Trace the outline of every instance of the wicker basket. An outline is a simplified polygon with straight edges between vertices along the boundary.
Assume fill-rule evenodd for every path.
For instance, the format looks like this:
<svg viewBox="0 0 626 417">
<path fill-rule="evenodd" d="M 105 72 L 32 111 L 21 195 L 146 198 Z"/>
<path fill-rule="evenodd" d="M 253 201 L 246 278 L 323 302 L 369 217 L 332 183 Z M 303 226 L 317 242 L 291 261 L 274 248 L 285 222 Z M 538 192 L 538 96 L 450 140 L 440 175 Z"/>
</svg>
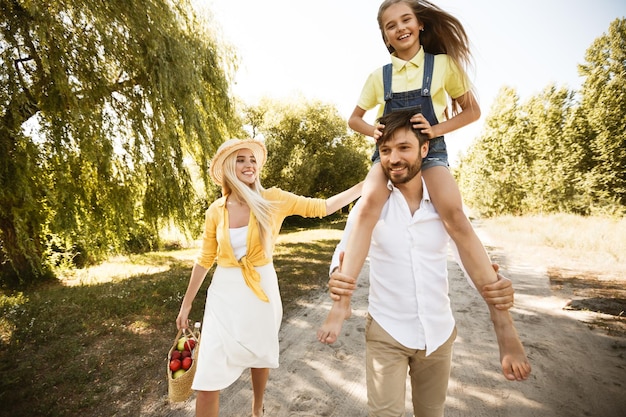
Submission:
<svg viewBox="0 0 626 417">
<path fill-rule="evenodd" d="M 199 334 L 196 335 L 188 329 L 182 330 L 181 328 L 178 332 L 173 344 L 168 353 L 167 362 L 168 395 L 171 402 L 180 402 L 185 401 L 192 395 L 193 391 L 191 387 L 196 372 L 197 360 L 199 350 L 200 336 Z M 195 339 L 196 343 L 192 356 L 193 361 L 191 367 L 182 375 L 175 379 L 172 376 L 172 372 L 169 367 L 172 352 L 177 349 L 178 341 L 183 334 L 187 337 Z"/>
</svg>

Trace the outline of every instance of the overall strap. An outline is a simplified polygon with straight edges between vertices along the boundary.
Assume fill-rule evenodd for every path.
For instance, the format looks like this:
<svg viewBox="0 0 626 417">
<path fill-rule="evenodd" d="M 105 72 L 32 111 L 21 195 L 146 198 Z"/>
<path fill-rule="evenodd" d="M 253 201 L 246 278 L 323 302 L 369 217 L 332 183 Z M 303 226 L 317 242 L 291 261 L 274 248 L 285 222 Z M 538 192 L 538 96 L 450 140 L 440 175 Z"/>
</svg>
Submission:
<svg viewBox="0 0 626 417">
<path fill-rule="evenodd" d="M 392 70 L 393 68 L 391 62 L 383 67 L 383 74 L 384 94 L 384 98 L 385 102 L 391 100 L 392 96 L 391 83 L 392 85 Z"/>
<path fill-rule="evenodd" d="M 430 90 L 434 65 L 434 55 L 429 53 L 425 53 L 424 69 L 423 82 L 421 90 L 421 96 L 430 96 Z"/>
<path fill-rule="evenodd" d="M 434 55 L 429 53 L 425 53 L 424 69 L 423 82 L 421 90 L 421 96 L 430 96 L 430 90 L 434 65 Z M 391 63 L 383 66 L 383 75 L 384 97 L 385 102 L 391 100 L 392 96 L 392 90 L 391 86 L 392 82 L 392 73 L 393 67 Z"/>
</svg>

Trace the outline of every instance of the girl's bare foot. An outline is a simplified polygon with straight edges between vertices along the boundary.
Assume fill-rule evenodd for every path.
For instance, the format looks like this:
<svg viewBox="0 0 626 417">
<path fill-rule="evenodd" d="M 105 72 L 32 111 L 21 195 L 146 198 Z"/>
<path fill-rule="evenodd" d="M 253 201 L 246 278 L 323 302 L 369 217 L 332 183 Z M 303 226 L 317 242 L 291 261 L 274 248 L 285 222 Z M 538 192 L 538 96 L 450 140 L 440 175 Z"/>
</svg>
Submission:
<svg viewBox="0 0 626 417">
<path fill-rule="evenodd" d="M 531 372 L 531 366 L 528 360 L 523 347 L 516 330 L 512 322 L 508 323 L 494 323 L 494 329 L 497 337 L 503 374 L 508 380 L 515 381 L 522 381 L 527 379 Z"/>
<path fill-rule="evenodd" d="M 343 321 L 351 316 L 351 310 L 350 306 L 344 307 L 338 302 L 334 302 L 328 315 L 325 321 L 319 329 L 318 328 L 317 335 L 318 341 L 325 344 L 331 344 L 337 341 L 339 335 L 343 324 Z"/>
</svg>

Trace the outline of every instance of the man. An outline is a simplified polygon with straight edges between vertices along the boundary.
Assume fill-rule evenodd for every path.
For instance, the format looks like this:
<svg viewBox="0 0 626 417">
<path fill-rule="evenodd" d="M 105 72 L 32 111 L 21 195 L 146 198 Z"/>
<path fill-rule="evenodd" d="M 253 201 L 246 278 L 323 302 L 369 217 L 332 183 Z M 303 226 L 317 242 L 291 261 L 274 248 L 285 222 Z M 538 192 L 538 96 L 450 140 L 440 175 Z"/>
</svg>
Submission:
<svg viewBox="0 0 626 417">
<path fill-rule="evenodd" d="M 412 113 L 398 111 L 385 116 L 379 121 L 385 128 L 379 142 L 382 169 L 389 181 L 390 196 L 373 231 L 370 249 L 370 282 L 368 315 L 366 321 L 366 374 L 370 417 L 398 417 L 404 415 L 404 398 L 407 370 L 411 378 L 414 417 L 441 417 L 443 412 L 451 365 L 452 345 L 457 334 L 448 296 L 447 265 L 448 246 L 451 241 L 429 197 L 428 191 L 421 175 L 421 163 L 428 150 L 428 141 L 414 129 L 410 120 Z M 525 380 L 530 372 L 530 366 L 507 309 L 497 309 L 493 304 L 500 302 L 510 305 L 511 298 L 492 300 L 487 293 L 486 297 L 498 341 L 503 373 L 508 380 Z M 333 258 L 330 286 L 333 293 L 346 295 L 345 288 L 354 288 L 354 279 L 341 274 L 339 256 L 350 232 L 351 222 L 349 217 L 344 235 Z M 320 329 L 317 338 L 323 343 L 329 343 L 329 335 Z M 351 214 L 351 218 L 359 206 L 358 202 Z"/>
</svg>

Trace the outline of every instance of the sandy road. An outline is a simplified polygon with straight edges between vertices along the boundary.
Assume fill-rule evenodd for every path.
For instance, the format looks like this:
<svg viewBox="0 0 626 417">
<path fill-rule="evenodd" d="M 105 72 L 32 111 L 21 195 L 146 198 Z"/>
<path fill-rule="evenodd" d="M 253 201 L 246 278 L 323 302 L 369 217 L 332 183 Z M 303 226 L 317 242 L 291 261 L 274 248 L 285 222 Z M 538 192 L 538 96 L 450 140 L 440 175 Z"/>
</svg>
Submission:
<svg viewBox="0 0 626 417">
<path fill-rule="evenodd" d="M 545 271 L 522 264 L 510 265 L 506 256 L 497 252 L 491 254 L 502 266 L 505 274 L 513 280 L 516 290 L 516 305 L 511 311 L 533 368 L 531 378 L 524 382 L 508 382 L 500 372 L 496 340 L 483 301 L 467 283 L 456 263 L 450 262 L 450 291 L 458 329 L 448 396 L 446 416 L 559 417 L 585 416 L 602 417 L 620 417 L 626 414 L 626 338 L 609 336 L 584 324 L 595 314 L 562 310 L 567 301 L 552 294 Z M 331 303 L 325 293 L 300 303 L 300 307 L 285 318 L 280 334 L 281 351 L 280 368 L 271 372 L 266 395 L 266 416 L 271 417 L 354 417 L 367 415 L 364 367 L 364 321 L 367 305 L 367 264 L 359 277 L 359 287 L 353 299 L 353 317 L 346 322 L 340 340 L 330 347 L 316 342 L 315 329 L 325 318 Z M 220 416 L 250 416 L 251 390 L 249 373 L 245 373 L 235 384 L 222 392 Z M 194 416 L 194 396 L 188 402 L 170 406 L 167 415 L 173 417 Z M 406 417 L 413 416 L 407 394 Z"/>
</svg>

